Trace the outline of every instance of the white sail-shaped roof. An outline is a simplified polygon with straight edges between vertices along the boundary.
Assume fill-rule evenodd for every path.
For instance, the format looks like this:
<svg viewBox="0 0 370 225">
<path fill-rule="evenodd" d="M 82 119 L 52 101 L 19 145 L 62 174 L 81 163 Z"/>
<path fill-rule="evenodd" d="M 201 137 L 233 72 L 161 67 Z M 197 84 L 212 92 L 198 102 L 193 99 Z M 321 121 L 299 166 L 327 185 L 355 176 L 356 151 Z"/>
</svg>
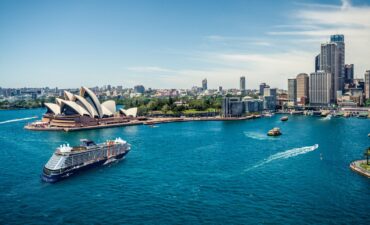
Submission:
<svg viewBox="0 0 370 225">
<path fill-rule="evenodd" d="M 100 107 L 102 108 L 103 117 L 108 117 L 113 116 L 113 113 L 108 109 L 104 106 Z"/>
<path fill-rule="evenodd" d="M 64 99 L 66 100 L 73 101 L 74 100 L 74 96 L 71 92 L 67 91 L 64 91 Z"/>
<path fill-rule="evenodd" d="M 56 104 L 60 106 L 63 100 L 64 99 L 56 98 L 55 99 Z"/>
<path fill-rule="evenodd" d="M 61 109 L 60 106 L 54 103 L 44 103 L 44 104 L 48 109 L 51 112 L 56 115 L 59 115 L 61 113 Z"/>
<path fill-rule="evenodd" d="M 110 100 L 103 102 L 101 105 L 101 106 L 106 108 L 107 109 L 113 114 L 116 112 L 116 105 L 115 101 L 111 100 Z"/>
<path fill-rule="evenodd" d="M 74 110 L 77 114 L 82 115 L 80 116 L 86 115 L 91 117 L 90 113 L 83 107 L 79 105 L 75 102 L 72 101 L 62 100 L 61 108 L 61 112 L 63 112 L 63 110 L 66 105 Z"/>
<path fill-rule="evenodd" d="M 76 95 L 75 95 L 75 100 L 76 102 L 80 102 L 85 109 L 89 112 L 92 117 L 99 117 L 98 113 L 97 112 L 93 106 L 84 98 L 82 96 Z"/>
<path fill-rule="evenodd" d="M 88 101 L 94 107 L 100 118 L 104 117 L 103 116 L 102 108 L 100 103 L 96 95 L 89 89 L 85 87 L 81 87 L 80 91 L 80 95 Z"/>
<path fill-rule="evenodd" d="M 133 107 L 135 108 L 130 108 L 126 110 L 124 109 L 120 109 L 120 112 L 125 115 L 128 116 L 137 117 L 137 113 L 138 109 L 137 107 Z"/>
</svg>

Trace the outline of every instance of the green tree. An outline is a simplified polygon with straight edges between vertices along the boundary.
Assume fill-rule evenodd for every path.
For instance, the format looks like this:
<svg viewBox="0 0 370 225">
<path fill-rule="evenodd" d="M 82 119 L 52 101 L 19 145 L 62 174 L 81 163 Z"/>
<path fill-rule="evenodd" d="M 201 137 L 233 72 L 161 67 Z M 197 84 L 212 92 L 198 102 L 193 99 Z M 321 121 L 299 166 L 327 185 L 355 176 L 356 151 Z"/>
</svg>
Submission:
<svg viewBox="0 0 370 225">
<path fill-rule="evenodd" d="M 369 164 L 370 151 L 370 147 L 368 147 L 365 151 L 364 155 L 365 155 L 367 163 L 368 166 Z"/>
<path fill-rule="evenodd" d="M 169 105 L 167 104 L 166 104 L 162 107 L 161 111 L 164 113 L 167 113 L 170 109 Z"/>
</svg>

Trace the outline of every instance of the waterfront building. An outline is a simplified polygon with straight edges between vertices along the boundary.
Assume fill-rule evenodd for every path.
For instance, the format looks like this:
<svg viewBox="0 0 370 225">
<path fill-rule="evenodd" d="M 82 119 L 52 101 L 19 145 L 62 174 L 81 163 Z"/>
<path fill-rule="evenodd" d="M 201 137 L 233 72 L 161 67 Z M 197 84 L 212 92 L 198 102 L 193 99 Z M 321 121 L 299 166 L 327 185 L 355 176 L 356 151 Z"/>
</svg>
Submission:
<svg viewBox="0 0 370 225">
<path fill-rule="evenodd" d="M 300 105 L 304 105 L 308 103 L 309 99 L 309 76 L 305 73 L 301 73 L 296 76 L 297 91 L 297 103 Z"/>
<path fill-rule="evenodd" d="M 274 111 L 276 108 L 276 97 L 272 96 L 264 96 L 263 99 L 263 109 L 265 110 Z"/>
<path fill-rule="evenodd" d="M 222 101 L 222 116 L 227 117 L 233 117 L 242 116 L 244 113 L 244 107 L 243 102 L 242 102 L 240 97 L 224 97 Z"/>
<path fill-rule="evenodd" d="M 203 91 L 207 90 L 208 86 L 207 83 L 207 79 L 206 78 L 202 80 L 202 87 Z"/>
<path fill-rule="evenodd" d="M 365 97 L 367 100 L 370 99 L 370 70 L 367 70 L 365 73 L 365 82 L 364 87 L 365 93 Z"/>
<path fill-rule="evenodd" d="M 295 79 L 288 79 L 288 100 L 291 104 L 296 105 L 297 97 L 297 80 Z"/>
<path fill-rule="evenodd" d="M 244 95 L 246 91 L 246 83 L 245 76 L 241 76 L 243 77 L 240 77 L 240 90 L 242 95 Z"/>
<path fill-rule="evenodd" d="M 318 71 L 310 74 L 309 83 L 309 87 L 310 105 L 315 106 L 329 106 L 332 102 L 332 89 L 331 91 L 332 86 L 331 82 L 332 82 L 331 74 L 324 71 Z"/>
<path fill-rule="evenodd" d="M 346 64 L 344 70 L 344 83 L 347 84 L 351 84 L 353 83 L 354 75 L 354 64 Z"/>
<path fill-rule="evenodd" d="M 247 96 L 243 98 L 244 106 L 245 107 L 244 111 L 247 113 L 251 113 L 262 112 L 263 110 L 263 101 L 259 99 L 254 99 L 248 96 Z"/>
<path fill-rule="evenodd" d="M 145 89 L 143 85 L 138 85 L 134 86 L 134 92 L 137 93 L 143 94 L 145 91 Z"/>
<path fill-rule="evenodd" d="M 262 100 L 258 99 L 254 99 L 248 96 L 247 96 L 243 98 L 237 97 L 224 97 L 222 101 L 222 116 L 227 117 L 239 117 L 244 115 L 247 113 L 251 113 L 262 112 L 264 108 L 264 103 Z M 270 109 L 271 107 L 272 102 L 268 102 Z M 266 97 L 269 98 L 273 98 L 270 96 Z"/>
<path fill-rule="evenodd" d="M 264 107 L 265 110 L 275 110 L 276 106 L 277 98 L 277 89 L 275 88 L 270 88 L 267 84 L 263 91 L 263 95 Z"/>
<path fill-rule="evenodd" d="M 64 90 L 64 99 L 58 98 L 55 99 L 55 103 L 43 103 L 47 109 L 47 112 L 43 115 L 42 122 L 48 123 L 49 127 L 69 127 L 67 128 L 76 127 L 83 127 L 100 125 L 101 123 L 106 125 L 111 123 L 115 123 L 124 121 L 124 118 L 137 116 L 137 108 L 132 108 L 132 109 L 116 111 L 116 104 L 112 99 L 101 103 L 93 91 L 85 87 L 81 87 L 79 94 L 74 94 L 68 91 Z"/>
</svg>

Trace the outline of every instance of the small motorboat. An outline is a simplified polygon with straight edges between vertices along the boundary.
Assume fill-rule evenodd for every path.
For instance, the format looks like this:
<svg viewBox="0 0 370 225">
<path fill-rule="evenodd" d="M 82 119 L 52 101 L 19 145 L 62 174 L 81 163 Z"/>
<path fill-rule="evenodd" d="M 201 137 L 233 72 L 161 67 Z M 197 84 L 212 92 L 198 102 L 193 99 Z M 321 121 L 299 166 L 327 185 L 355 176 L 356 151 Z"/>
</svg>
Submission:
<svg viewBox="0 0 370 225">
<path fill-rule="evenodd" d="M 269 130 L 267 134 L 269 136 L 278 136 L 282 134 L 279 128 L 274 128 L 270 130 Z"/>
<path fill-rule="evenodd" d="M 287 121 L 288 120 L 288 116 L 284 116 L 279 119 L 282 121 Z"/>
</svg>

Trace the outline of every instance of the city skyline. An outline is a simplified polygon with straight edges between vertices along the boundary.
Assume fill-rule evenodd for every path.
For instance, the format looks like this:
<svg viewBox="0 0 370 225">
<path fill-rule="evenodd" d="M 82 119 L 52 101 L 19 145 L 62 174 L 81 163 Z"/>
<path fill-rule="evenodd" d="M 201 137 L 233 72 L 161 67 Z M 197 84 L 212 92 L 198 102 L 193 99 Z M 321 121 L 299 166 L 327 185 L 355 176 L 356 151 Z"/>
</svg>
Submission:
<svg viewBox="0 0 370 225">
<path fill-rule="evenodd" d="M 354 78 L 363 78 L 365 72 L 370 66 L 366 54 L 370 47 L 370 9 L 368 1 L 300 1 L 292 3 L 288 1 L 279 2 L 267 1 L 263 3 L 257 1 L 247 2 L 236 1 L 211 3 L 177 2 L 164 2 L 160 4 L 145 1 L 140 3 L 111 1 L 105 3 L 98 1 L 61 3 L 44 1 L 24 2 L 19 3 L 0 1 L 0 30 L 3 35 L 0 39 L 0 86 L 20 88 L 25 86 L 71 88 L 77 88 L 75 84 L 90 86 L 109 84 L 130 87 L 139 84 L 154 88 L 190 88 L 206 77 L 209 89 L 215 89 L 219 86 L 226 88 L 238 88 L 240 76 L 246 76 L 247 89 L 257 89 L 259 84 L 267 81 L 270 86 L 287 89 L 286 80 L 301 73 L 314 73 L 315 56 L 320 52 L 320 44 L 327 42 L 331 34 L 344 34 L 346 45 L 346 64 L 355 64 Z M 264 9 L 262 16 L 252 12 Z M 203 15 L 204 10 L 207 10 L 207 15 Z"/>
</svg>

